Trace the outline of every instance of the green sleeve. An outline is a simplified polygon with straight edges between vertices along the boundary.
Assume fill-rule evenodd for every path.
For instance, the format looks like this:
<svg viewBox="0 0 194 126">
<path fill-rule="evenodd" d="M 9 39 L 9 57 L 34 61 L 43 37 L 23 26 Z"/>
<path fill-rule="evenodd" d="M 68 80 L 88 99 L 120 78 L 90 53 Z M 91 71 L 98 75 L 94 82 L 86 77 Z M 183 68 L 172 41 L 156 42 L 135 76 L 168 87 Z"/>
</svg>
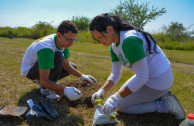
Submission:
<svg viewBox="0 0 194 126">
<path fill-rule="evenodd" d="M 43 49 L 42 49 L 37 52 L 38 60 L 39 68 L 42 69 L 53 69 L 54 67 L 54 55 L 55 55 L 53 51 L 51 49 L 47 48 Z"/>
<path fill-rule="evenodd" d="M 112 62 L 120 61 L 119 60 L 117 56 L 112 49 L 112 44 L 110 48 L 111 58 Z"/>
<path fill-rule="evenodd" d="M 63 53 L 64 55 L 64 59 L 66 59 L 70 57 L 70 54 L 69 49 L 64 49 Z"/>
<path fill-rule="evenodd" d="M 128 37 L 124 39 L 122 47 L 123 51 L 124 54 L 126 58 L 127 58 L 131 65 L 135 62 L 140 60 L 144 58 L 146 56 L 144 51 L 143 44 L 142 40 L 141 39 L 137 37 L 131 36 L 132 37 Z"/>
</svg>

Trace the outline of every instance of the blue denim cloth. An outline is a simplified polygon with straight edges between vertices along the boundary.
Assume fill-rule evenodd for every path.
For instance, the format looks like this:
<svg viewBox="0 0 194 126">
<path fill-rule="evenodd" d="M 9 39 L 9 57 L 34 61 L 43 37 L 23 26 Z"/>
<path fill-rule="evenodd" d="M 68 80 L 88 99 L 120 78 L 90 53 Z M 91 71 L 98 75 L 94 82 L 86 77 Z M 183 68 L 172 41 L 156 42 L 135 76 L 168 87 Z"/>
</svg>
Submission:
<svg viewBox="0 0 194 126">
<path fill-rule="evenodd" d="M 58 118 L 58 114 L 56 110 L 52 107 L 51 106 L 50 102 L 40 101 L 37 102 L 37 103 L 32 106 L 32 108 L 26 115 L 27 120 L 30 121 L 32 117 L 44 117 L 49 120 L 54 120 Z"/>
</svg>

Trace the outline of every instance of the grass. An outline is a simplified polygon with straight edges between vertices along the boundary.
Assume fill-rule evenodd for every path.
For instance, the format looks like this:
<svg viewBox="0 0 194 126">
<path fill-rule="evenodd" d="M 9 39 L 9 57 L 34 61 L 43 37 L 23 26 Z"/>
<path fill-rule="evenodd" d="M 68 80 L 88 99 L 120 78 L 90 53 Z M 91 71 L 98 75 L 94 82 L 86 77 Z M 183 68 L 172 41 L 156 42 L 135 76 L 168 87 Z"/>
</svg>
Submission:
<svg viewBox="0 0 194 126">
<path fill-rule="evenodd" d="M 111 62 L 110 57 L 109 48 L 99 44 L 95 44 L 83 42 L 79 42 L 74 44 L 74 46 L 70 48 L 71 56 L 69 60 L 77 64 L 78 70 L 85 74 L 89 74 L 95 77 L 98 82 L 91 86 L 87 84 L 88 88 L 83 86 L 79 86 L 79 88 L 82 92 L 86 93 L 82 99 L 78 104 L 74 105 L 67 99 L 64 96 L 59 99 L 51 102 L 53 107 L 56 109 L 59 114 L 59 118 L 54 121 L 49 121 L 43 118 L 37 118 L 28 123 L 26 120 L 22 120 L 16 117 L 0 117 L 0 125 L 28 125 L 32 126 L 37 125 L 44 125 L 51 126 L 55 125 L 76 126 L 91 126 L 95 110 L 94 107 L 87 106 L 86 100 L 105 82 L 111 71 Z M 20 71 L 21 64 L 23 56 L 27 48 L 33 41 L 33 39 L 25 39 L 17 38 L 12 40 L 7 38 L 0 37 L 0 86 L 0 107 L 6 105 L 14 106 L 19 105 L 27 106 L 26 100 L 32 98 L 34 102 L 46 99 L 40 95 L 39 91 L 39 87 L 26 78 L 21 76 Z M 171 62 L 174 78 L 174 84 L 172 88 L 172 92 L 178 97 L 184 108 L 186 114 L 190 112 L 194 113 L 194 98 L 194 51 L 163 50 L 164 52 Z M 129 115 L 121 113 L 118 113 L 118 118 L 119 122 L 118 126 L 148 126 L 177 126 L 180 122 L 176 120 L 173 115 L 169 114 L 163 114 L 153 113 L 137 115 Z M 105 97 L 107 98 L 117 90 L 118 90 L 123 83 L 134 74 L 128 70 L 129 69 L 124 68 L 122 76 L 117 85 L 110 91 L 106 93 Z M 73 76 L 70 76 L 63 79 L 58 82 L 59 84 L 63 84 L 64 82 L 68 85 L 73 85 L 77 83 L 81 85 L 82 82 L 77 78 Z"/>
</svg>

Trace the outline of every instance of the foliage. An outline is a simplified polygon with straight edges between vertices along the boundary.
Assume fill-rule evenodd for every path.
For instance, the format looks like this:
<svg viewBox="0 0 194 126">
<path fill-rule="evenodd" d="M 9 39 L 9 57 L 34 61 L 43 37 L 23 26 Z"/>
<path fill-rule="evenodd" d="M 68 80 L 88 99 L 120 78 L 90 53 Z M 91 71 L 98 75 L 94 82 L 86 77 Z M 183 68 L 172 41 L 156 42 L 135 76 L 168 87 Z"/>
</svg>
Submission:
<svg viewBox="0 0 194 126">
<path fill-rule="evenodd" d="M 163 29 L 168 38 L 170 38 L 170 40 L 175 41 L 181 41 L 188 38 L 193 35 L 194 35 L 194 31 L 190 32 L 192 31 L 188 31 L 192 26 L 192 25 L 187 28 L 182 25 L 184 24 L 177 22 L 171 22 L 169 26 L 167 26 L 163 25 L 162 29 Z"/>
<path fill-rule="evenodd" d="M 168 26 L 163 25 L 162 30 L 163 28 L 163 32 L 155 33 L 152 35 L 155 39 L 160 47 L 164 49 L 177 50 L 187 50 L 194 51 L 194 37 L 191 36 L 194 34 L 193 31 L 187 31 L 192 27 L 187 28 L 183 26 L 183 24 L 176 22 L 170 22 L 172 23 Z"/>
<path fill-rule="evenodd" d="M 163 43 L 159 42 L 158 43 L 159 46 L 164 49 L 175 50 L 183 50 L 194 51 L 194 42 L 190 42 L 186 43 L 177 42 L 173 41 L 175 42 L 167 42 Z"/>
<path fill-rule="evenodd" d="M 161 32 L 159 33 L 155 33 L 152 35 L 160 47 L 164 49 L 177 50 L 187 50 L 194 51 L 194 37 L 187 36 L 183 37 L 184 38 L 180 41 L 181 40 L 177 41 L 179 40 L 172 40 L 172 37 L 168 36 L 165 32 Z"/>
<path fill-rule="evenodd" d="M 80 32 L 79 32 L 77 36 L 78 42 L 84 43 L 88 42 L 89 43 L 97 43 L 97 41 L 95 41 L 92 37 L 91 33 L 88 31 L 82 31 Z"/>
<path fill-rule="evenodd" d="M 115 10 L 114 8 L 111 13 L 112 14 L 116 15 L 120 17 L 128 23 L 141 29 L 149 22 L 156 19 L 156 17 L 163 15 L 166 11 L 165 8 L 163 8 L 159 10 L 158 9 L 153 7 L 153 5 L 150 9 L 149 6 L 150 3 L 148 2 L 140 4 L 139 5 L 138 0 L 137 1 L 137 3 L 135 3 L 135 0 L 124 0 L 124 2 L 120 2 L 120 5 L 117 6 Z"/>
<path fill-rule="evenodd" d="M 56 33 L 56 29 L 49 23 L 40 21 L 38 23 L 33 26 L 31 30 L 32 36 L 32 38 L 37 39 L 50 34 Z"/>
<path fill-rule="evenodd" d="M 38 23 L 33 26 L 33 28 L 42 30 L 45 29 L 53 29 L 53 27 L 50 23 L 46 22 L 39 21 Z"/>
<path fill-rule="evenodd" d="M 3 37 L 7 37 L 11 34 L 12 34 L 11 28 L 12 29 L 14 28 L 8 27 L 0 27 L 0 36 Z"/>
<path fill-rule="evenodd" d="M 9 35 L 11 35 L 17 38 L 30 38 L 37 39 L 50 34 L 56 33 L 56 29 L 50 24 L 46 22 L 41 22 L 40 20 L 39 22 L 32 27 L 33 28 L 19 27 L 14 28 L 8 27 L 0 27 L 0 36 L 3 37 L 9 37 Z"/>
<path fill-rule="evenodd" d="M 79 30 L 83 31 L 84 30 L 88 30 L 89 22 L 90 24 L 90 19 L 88 17 L 80 16 L 73 16 L 71 20 L 73 22 L 74 22 L 78 29 Z"/>
<path fill-rule="evenodd" d="M 12 28 L 10 27 L 1 27 L 0 30 L 0 36 L 4 37 L 8 37 L 9 35 L 13 35 L 11 36 L 22 38 L 20 37 L 26 38 L 30 38 L 31 34 L 31 30 L 29 28 L 23 27 Z"/>
<path fill-rule="evenodd" d="M 161 48 L 175 50 L 189 50 L 193 51 L 194 49 L 194 37 L 188 36 L 193 32 L 187 32 L 187 29 L 189 28 L 185 28 L 183 25 L 179 25 L 180 27 L 179 29 L 183 28 L 182 29 L 182 30 L 186 29 L 186 31 L 182 31 L 183 33 L 184 34 L 179 34 L 178 32 L 176 33 L 180 35 L 176 37 L 173 37 L 171 36 L 169 31 L 173 32 L 174 34 L 173 30 L 168 30 L 168 32 L 163 31 L 163 32 L 158 33 L 154 33 L 153 36 L 158 43 L 158 44 Z M 9 37 L 9 35 L 11 35 L 17 38 L 28 38 L 37 39 L 47 35 L 56 33 L 56 29 L 52 27 L 52 25 L 46 22 L 42 22 L 40 21 L 31 28 L 21 27 L 12 28 L 10 27 L 0 27 L 0 36 L 3 37 Z M 87 30 L 82 31 L 82 30 L 77 34 L 78 42 L 79 43 L 99 43 L 93 39 L 90 32 Z M 174 39 L 180 37 L 182 39 Z M 179 30 L 174 29 L 175 31 L 175 32 Z"/>
</svg>

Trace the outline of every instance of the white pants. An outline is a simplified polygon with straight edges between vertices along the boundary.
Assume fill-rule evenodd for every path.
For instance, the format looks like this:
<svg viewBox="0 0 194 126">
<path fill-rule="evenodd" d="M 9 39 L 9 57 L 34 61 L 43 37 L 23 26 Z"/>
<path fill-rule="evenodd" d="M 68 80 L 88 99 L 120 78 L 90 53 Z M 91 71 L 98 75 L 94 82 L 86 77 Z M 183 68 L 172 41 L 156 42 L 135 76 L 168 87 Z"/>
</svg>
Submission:
<svg viewBox="0 0 194 126">
<path fill-rule="evenodd" d="M 167 89 L 162 90 L 154 89 L 145 85 L 139 89 L 139 90 L 124 98 L 119 105 L 117 109 L 119 111 L 124 113 L 133 114 L 138 114 L 151 112 L 155 112 L 166 113 L 170 112 L 170 107 L 166 100 L 159 100 L 159 98 L 167 92 L 169 91 L 169 88 Z M 146 83 L 157 83 L 155 84 L 169 83 L 169 85 L 172 85 L 173 77 L 171 69 L 170 69 L 160 76 L 162 76 L 161 80 L 157 78 L 156 80 L 152 79 L 151 81 L 151 79 Z M 128 82 L 126 82 L 120 89 L 120 90 L 124 88 L 128 85 Z M 165 79 L 162 79 L 164 78 L 165 76 Z"/>
</svg>

